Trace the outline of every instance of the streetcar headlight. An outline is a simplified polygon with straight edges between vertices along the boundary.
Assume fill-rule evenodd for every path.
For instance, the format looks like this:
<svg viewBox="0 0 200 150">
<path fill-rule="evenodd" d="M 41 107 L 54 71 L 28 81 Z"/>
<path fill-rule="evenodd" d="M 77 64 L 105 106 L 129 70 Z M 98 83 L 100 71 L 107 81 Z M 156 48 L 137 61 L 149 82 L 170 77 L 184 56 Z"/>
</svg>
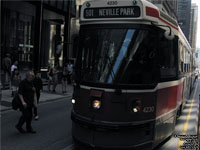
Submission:
<svg viewBox="0 0 200 150">
<path fill-rule="evenodd" d="M 75 104 L 75 101 L 77 100 L 73 99 L 72 100 L 72 104 Z"/>
<path fill-rule="evenodd" d="M 92 103 L 93 108 L 96 109 L 100 109 L 101 105 L 101 101 L 99 100 L 94 100 Z"/>
<path fill-rule="evenodd" d="M 134 107 L 132 108 L 134 109 L 132 109 L 134 113 L 138 113 L 136 112 L 140 111 L 140 107 L 138 106 Z"/>
<path fill-rule="evenodd" d="M 137 100 L 133 101 L 132 107 L 132 111 L 135 113 L 139 112 L 141 109 L 141 100 Z"/>
</svg>

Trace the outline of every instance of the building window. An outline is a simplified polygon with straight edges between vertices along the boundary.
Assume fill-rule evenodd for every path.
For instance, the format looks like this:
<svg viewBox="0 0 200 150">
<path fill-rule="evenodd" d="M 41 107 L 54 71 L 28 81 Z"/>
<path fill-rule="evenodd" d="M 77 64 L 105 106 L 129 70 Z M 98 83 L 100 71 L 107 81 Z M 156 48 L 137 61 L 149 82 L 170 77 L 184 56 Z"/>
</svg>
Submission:
<svg viewBox="0 0 200 150">
<path fill-rule="evenodd" d="M 15 2 L 11 1 L 13 2 L 4 2 L 2 6 L 3 11 L 2 12 L 2 27 L 1 29 L 2 33 L 3 53 L 10 53 L 12 57 L 12 61 L 18 60 L 21 69 L 26 68 L 32 68 L 32 57 L 34 45 L 34 26 L 35 18 L 34 14 L 35 8 L 34 6 L 28 3 L 22 2 Z"/>
</svg>

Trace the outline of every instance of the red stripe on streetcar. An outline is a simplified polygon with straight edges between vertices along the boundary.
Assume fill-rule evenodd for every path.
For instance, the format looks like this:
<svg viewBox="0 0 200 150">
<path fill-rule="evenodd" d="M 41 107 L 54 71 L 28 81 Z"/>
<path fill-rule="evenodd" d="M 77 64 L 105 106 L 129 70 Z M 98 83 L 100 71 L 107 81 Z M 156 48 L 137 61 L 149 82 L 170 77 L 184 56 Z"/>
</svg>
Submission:
<svg viewBox="0 0 200 150">
<path fill-rule="evenodd" d="M 155 17 L 159 19 L 163 22 L 167 24 L 177 30 L 179 29 L 175 26 L 171 24 L 165 20 L 160 17 L 159 12 L 157 9 L 149 7 L 146 7 L 146 15 L 148 16 Z"/>
<path fill-rule="evenodd" d="M 95 90 L 91 90 L 90 92 L 90 96 L 98 97 L 101 98 L 103 93 L 103 91 Z"/>
<path fill-rule="evenodd" d="M 156 117 L 160 117 L 159 116 L 168 112 L 176 108 L 176 107 L 181 101 L 183 97 L 182 98 L 183 94 L 183 83 L 179 84 L 179 85 L 166 88 L 158 90 L 157 101 L 157 106 Z"/>
<path fill-rule="evenodd" d="M 177 30 L 179 29 L 173 25 L 169 23 L 163 19 L 159 17 L 160 20 L 172 27 Z"/>
<path fill-rule="evenodd" d="M 150 7 L 146 7 L 146 15 L 149 16 L 155 17 L 159 18 L 159 14 L 158 10 L 154 9 Z"/>
</svg>

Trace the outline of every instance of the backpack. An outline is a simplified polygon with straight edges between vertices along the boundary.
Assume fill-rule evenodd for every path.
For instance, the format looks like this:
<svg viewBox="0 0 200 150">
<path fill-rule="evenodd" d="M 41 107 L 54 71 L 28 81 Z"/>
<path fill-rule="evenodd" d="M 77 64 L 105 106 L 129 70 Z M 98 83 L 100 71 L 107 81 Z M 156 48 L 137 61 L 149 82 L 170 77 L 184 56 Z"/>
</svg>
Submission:
<svg viewBox="0 0 200 150">
<path fill-rule="evenodd" d="M 21 100 L 20 99 L 18 94 L 17 92 L 14 96 L 13 100 L 12 101 L 12 109 L 16 110 L 22 106 Z"/>
</svg>

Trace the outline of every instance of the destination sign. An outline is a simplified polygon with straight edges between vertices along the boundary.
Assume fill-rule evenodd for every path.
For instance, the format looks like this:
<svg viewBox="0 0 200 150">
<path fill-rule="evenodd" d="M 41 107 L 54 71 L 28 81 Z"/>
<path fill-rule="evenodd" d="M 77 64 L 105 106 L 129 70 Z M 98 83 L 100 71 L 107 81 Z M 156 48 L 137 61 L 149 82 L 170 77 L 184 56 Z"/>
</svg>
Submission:
<svg viewBox="0 0 200 150">
<path fill-rule="evenodd" d="M 140 7 L 136 6 L 131 6 L 127 7 L 113 7 L 97 8 L 86 8 L 84 11 L 84 18 L 88 19 L 97 18 L 124 18 L 135 17 L 135 18 L 140 16 Z"/>
</svg>

